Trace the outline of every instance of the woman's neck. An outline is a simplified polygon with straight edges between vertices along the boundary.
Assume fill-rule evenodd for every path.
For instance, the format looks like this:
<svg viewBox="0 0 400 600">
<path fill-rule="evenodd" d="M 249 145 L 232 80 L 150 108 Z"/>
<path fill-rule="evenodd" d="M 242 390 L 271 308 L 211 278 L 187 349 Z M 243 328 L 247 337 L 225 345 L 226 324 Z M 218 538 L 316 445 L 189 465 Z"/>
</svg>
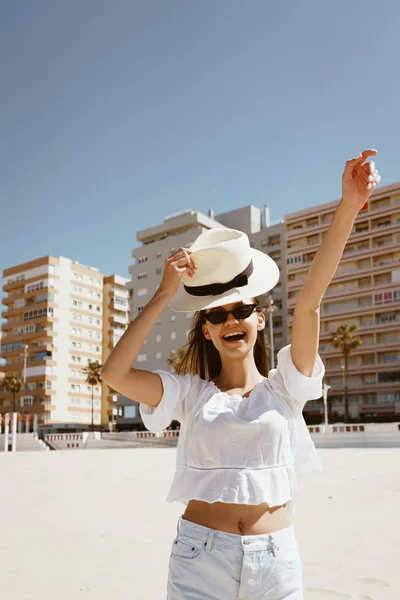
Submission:
<svg viewBox="0 0 400 600">
<path fill-rule="evenodd" d="M 251 390 L 256 385 L 264 379 L 264 378 L 259 372 L 254 360 L 254 356 L 250 356 L 235 360 L 230 359 L 226 360 L 222 359 L 222 366 L 220 374 L 215 378 L 215 382 L 222 391 L 226 391 L 235 389 L 240 390 Z"/>
</svg>

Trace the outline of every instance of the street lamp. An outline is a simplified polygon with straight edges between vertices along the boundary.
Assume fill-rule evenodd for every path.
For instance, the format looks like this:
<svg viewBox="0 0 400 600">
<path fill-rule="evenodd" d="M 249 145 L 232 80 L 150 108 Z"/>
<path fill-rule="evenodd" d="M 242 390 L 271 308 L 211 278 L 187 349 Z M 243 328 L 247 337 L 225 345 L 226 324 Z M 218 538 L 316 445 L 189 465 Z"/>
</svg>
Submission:
<svg viewBox="0 0 400 600">
<path fill-rule="evenodd" d="M 273 321 L 272 314 L 277 310 L 277 306 L 275 305 L 271 294 L 269 294 L 268 299 L 268 303 L 266 307 L 266 310 L 269 315 L 269 319 L 270 341 L 270 369 L 274 369 L 274 355 L 273 332 Z"/>
<path fill-rule="evenodd" d="M 345 385 L 344 372 L 345 366 L 341 364 L 340 367 L 343 371 L 343 416 L 343 421 L 346 422 L 346 418 L 345 420 L 346 414 L 345 399 L 345 395 L 344 393 L 345 389 Z"/>
</svg>

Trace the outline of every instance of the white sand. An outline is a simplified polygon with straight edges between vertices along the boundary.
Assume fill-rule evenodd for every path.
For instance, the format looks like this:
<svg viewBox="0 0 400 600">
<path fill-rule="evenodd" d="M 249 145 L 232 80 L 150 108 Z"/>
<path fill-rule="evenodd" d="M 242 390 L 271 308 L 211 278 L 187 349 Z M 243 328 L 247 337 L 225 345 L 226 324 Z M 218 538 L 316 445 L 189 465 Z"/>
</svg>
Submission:
<svg viewBox="0 0 400 600">
<path fill-rule="evenodd" d="M 177 503 L 167 504 L 165 499 L 174 471 L 176 448 L 146 448 L 60 452 L 0 454 L 1 489 L 0 582 L 0 598 L 16 600 L 87 600 L 162 600 L 166 598 L 166 583 L 170 548 L 176 532 L 176 523 L 185 506 Z M 306 600 L 398 600 L 400 596 L 400 536 L 399 517 L 400 495 L 400 448 L 370 449 L 318 449 L 325 473 L 310 476 L 300 481 L 300 490 L 295 525 L 303 563 Z"/>
</svg>

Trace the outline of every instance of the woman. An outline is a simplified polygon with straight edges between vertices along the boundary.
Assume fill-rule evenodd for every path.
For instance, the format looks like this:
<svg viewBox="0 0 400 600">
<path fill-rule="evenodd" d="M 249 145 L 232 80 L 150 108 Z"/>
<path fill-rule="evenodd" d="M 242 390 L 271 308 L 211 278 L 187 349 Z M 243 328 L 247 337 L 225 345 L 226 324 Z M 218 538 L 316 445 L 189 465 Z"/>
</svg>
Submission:
<svg viewBox="0 0 400 600">
<path fill-rule="evenodd" d="M 180 248 L 166 260 L 161 284 L 147 306 L 131 324 L 111 354 L 102 370 L 103 379 L 116 390 L 140 402 L 140 413 L 147 428 L 155 432 L 166 428 L 173 418 L 181 422 L 175 475 L 167 500 L 188 504 L 178 523 L 178 532 L 171 549 L 167 589 L 169 600 L 223 600 L 254 598 L 299 600 L 303 598 L 302 566 L 291 516 L 294 512 L 298 477 L 321 467 L 302 414 L 305 401 L 321 397 L 324 366 L 318 354 L 319 308 L 323 296 L 335 272 L 356 217 L 381 178 L 373 162 L 364 163 L 365 159 L 376 154 L 376 150 L 367 150 L 346 163 L 342 181 L 342 198 L 328 232 L 312 263 L 306 282 L 296 302 L 291 344 L 278 351 L 276 369 L 268 370 L 264 336 L 265 318 L 257 298 L 274 287 L 280 277 L 277 265 L 267 255 L 251 248 L 247 236 L 239 231 L 222 228 L 203 232 L 189 249 Z M 147 337 L 167 305 L 177 311 L 196 312 L 185 355 L 176 375 L 163 371 L 148 372 L 131 368 Z"/>
</svg>

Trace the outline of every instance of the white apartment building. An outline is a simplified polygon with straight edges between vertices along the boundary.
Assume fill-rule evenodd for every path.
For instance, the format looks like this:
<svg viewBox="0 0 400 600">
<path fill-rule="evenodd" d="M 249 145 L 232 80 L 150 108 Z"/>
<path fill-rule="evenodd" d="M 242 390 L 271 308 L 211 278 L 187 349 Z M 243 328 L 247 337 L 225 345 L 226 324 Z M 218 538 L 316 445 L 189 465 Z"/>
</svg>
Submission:
<svg viewBox="0 0 400 600">
<path fill-rule="evenodd" d="M 103 300 L 103 275 L 96 269 L 62 257 L 47 256 L 4 270 L 3 275 L 3 291 L 8 294 L 2 301 L 7 307 L 2 316 L 6 321 L 2 326 L 1 357 L 6 360 L 1 369 L 6 373 L 16 371 L 23 375 L 23 346 L 27 344 L 26 388 L 21 397 L 22 410 L 28 414 L 37 414 L 39 424 L 69 423 L 91 423 L 91 387 L 86 383 L 83 369 L 89 360 L 102 362 Z M 101 388 L 97 385 L 94 389 L 94 423 L 101 424 Z M 0 393 L 0 410 L 3 414 L 11 409 L 10 394 L 4 391 Z"/>
<path fill-rule="evenodd" d="M 208 216 L 198 211 L 190 209 L 174 215 L 167 216 L 162 224 L 138 232 L 137 239 L 142 245 L 131 252 L 136 262 L 128 268 L 133 279 L 129 285 L 131 300 L 131 319 L 135 318 L 152 297 L 161 281 L 165 259 L 178 247 L 189 247 L 198 236 L 207 229 L 225 226 L 247 232 L 252 246 L 270 254 L 281 267 L 284 249 L 283 236 L 283 223 L 269 225 L 268 206 L 261 210 L 254 206 L 247 206 L 215 217 L 210 209 Z M 167 359 L 172 351 L 187 343 L 187 338 L 191 325 L 192 313 L 179 313 L 166 309 L 150 334 L 135 364 L 136 368 L 149 370 L 168 369 Z M 274 356 L 285 343 L 284 331 L 286 322 L 282 315 L 285 293 L 284 280 L 279 282 L 272 292 L 277 309 L 274 315 Z M 266 301 L 266 297 L 261 300 Z"/>
</svg>

